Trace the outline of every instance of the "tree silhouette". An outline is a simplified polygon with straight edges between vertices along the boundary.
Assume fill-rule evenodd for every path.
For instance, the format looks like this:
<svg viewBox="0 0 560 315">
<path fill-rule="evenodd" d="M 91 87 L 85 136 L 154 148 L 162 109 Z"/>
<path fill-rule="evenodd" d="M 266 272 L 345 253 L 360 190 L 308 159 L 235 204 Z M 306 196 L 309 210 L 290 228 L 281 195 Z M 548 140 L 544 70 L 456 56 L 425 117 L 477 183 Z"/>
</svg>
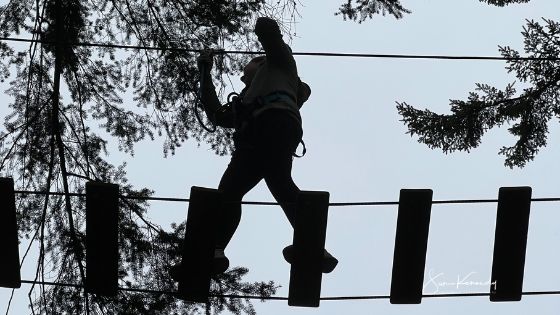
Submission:
<svg viewBox="0 0 560 315">
<path fill-rule="evenodd" d="M 501 55 L 508 59 L 506 69 L 515 73 L 518 81 L 525 85 L 522 92 L 518 94 L 514 83 L 508 84 L 505 88 L 501 89 L 485 84 L 477 83 L 474 92 L 469 93 L 467 100 L 450 100 L 451 114 L 445 115 L 435 113 L 427 109 L 419 110 L 405 102 L 397 102 L 397 108 L 411 135 L 418 135 L 418 141 L 433 149 L 440 148 L 446 153 L 456 151 L 469 151 L 479 145 L 482 137 L 487 130 L 504 125 L 512 125 L 507 130 L 518 139 L 514 145 L 502 147 L 498 153 L 505 156 L 505 165 L 511 168 L 524 166 L 535 157 L 539 150 L 547 144 L 548 123 L 555 116 L 560 118 L 560 69 L 558 60 L 560 53 L 560 24 L 552 20 L 543 19 L 544 25 L 535 21 L 528 21 L 522 32 L 524 39 L 524 51 L 529 60 L 520 60 L 521 53 L 507 46 L 499 48 Z M 402 13 L 410 13 L 397 1 L 373 0 L 356 1 L 357 6 L 352 6 L 353 1 L 349 1 L 341 8 L 339 13 L 348 18 L 362 22 L 375 14 L 388 12 L 398 18 L 402 17 Z M 479 0 L 488 4 L 502 7 L 511 4 L 526 3 L 531 0 Z"/>
<path fill-rule="evenodd" d="M 344 19 L 349 19 L 361 23 L 367 19 L 371 19 L 376 15 L 380 14 L 384 15 L 389 14 L 398 19 L 403 18 L 404 14 L 412 13 L 401 4 L 400 0 L 347 0 L 347 2 L 341 5 L 338 12 L 335 14 L 342 15 Z M 511 4 L 522 3 L 528 3 L 531 0 L 480 0 L 478 1 L 501 7 Z"/>
<path fill-rule="evenodd" d="M 344 19 L 349 19 L 361 23 L 367 19 L 371 19 L 375 15 L 380 14 L 385 15 L 388 13 L 398 19 L 402 18 L 404 14 L 411 13 L 411 11 L 403 7 L 399 0 L 349 0 L 339 8 L 339 12 L 335 13 L 338 15 L 342 15 Z"/>
<path fill-rule="evenodd" d="M 132 0 L 107 0 L 89 1 L 67 0 L 18 0 L 0 7 L 0 32 L 3 37 L 27 35 L 38 41 L 20 50 L 0 41 L 0 76 L 10 84 L 6 92 L 11 98 L 11 112 L 5 119 L 5 130 L 0 133 L 0 175 L 13 177 L 19 190 L 63 192 L 67 194 L 17 195 L 19 235 L 28 239 L 31 245 L 39 243 L 39 254 L 35 279 L 83 285 L 84 274 L 85 200 L 67 193 L 83 193 L 86 181 L 94 180 L 119 184 L 123 195 L 149 198 L 154 192 L 146 188 L 135 188 L 126 179 L 125 165 L 113 165 L 104 159 L 109 138 L 118 140 L 120 150 L 134 155 L 134 143 L 158 135 L 164 138 L 164 154 L 172 153 L 187 139 L 208 143 L 217 154 L 227 154 L 231 148 L 230 138 L 222 128 L 210 134 L 197 123 L 194 112 L 197 79 L 196 54 L 172 49 L 177 47 L 195 49 L 211 48 L 252 49 L 257 45 L 252 29 L 257 15 L 293 16 L 295 5 L 292 1 L 267 3 L 263 0 L 232 1 Z M 181 239 L 185 229 L 184 223 L 176 224 L 168 232 L 150 221 L 146 214 L 149 205 L 146 201 L 121 198 L 119 206 L 120 286 L 170 291 L 176 288 L 168 273 L 170 265 L 178 262 Z M 122 292 L 115 298 L 95 296 L 75 287 L 34 285 L 28 293 L 33 313 L 98 313 L 141 314 L 218 313 L 226 309 L 236 314 L 255 313 L 250 301 L 225 298 L 214 299 L 207 305 L 186 303 L 169 295 Z M 272 282 L 245 283 L 241 279 L 249 270 L 238 267 L 214 278 L 212 292 L 223 294 L 250 294 L 268 296 L 275 293 L 277 286 Z M 213 77 L 224 86 L 224 78 L 240 69 L 248 57 L 229 55 L 219 59 Z M 80 46 L 75 43 L 105 43 L 169 48 L 164 50 L 119 50 L 109 47 Z M 131 90 L 134 96 L 135 107 L 124 95 Z"/>
<path fill-rule="evenodd" d="M 539 150 L 547 144 L 548 123 L 555 116 L 560 119 L 560 72 L 558 59 L 560 55 L 560 24 L 551 20 L 544 20 L 544 26 L 534 21 L 528 21 L 522 33 L 525 39 L 525 52 L 527 56 L 534 59 L 527 60 L 511 59 L 520 57 L 520 53 L 509 47 L 499 47 L 503 57 L 510 58 L 507 62 L 507 71 L 515 73 L 519 81 L 527 86 L 518 96 L 514 83 L 510 83 L 502 90 L 486 84 L 476 84 L 475 92 L 471 92 L 466 100 L 450 100 L 451 114 L 445 115 L 434 113 L 428 110 L 419 110 L 404 102 L 398 103 L 397 108 L 411 135 L 418 134 L 420 142 L 424 143 L 431 148 L 440 148 L 445 152 L 468 151 L 480 144 L 482 135 L 489 129 L 507 124 L 512 124 L 508 131 L 519 140 L 512 146 L 505 146 L 498 152 L 506 157 L 505 164 L 511 168 L 524 166 L 535 157 Z"/>
</svg>

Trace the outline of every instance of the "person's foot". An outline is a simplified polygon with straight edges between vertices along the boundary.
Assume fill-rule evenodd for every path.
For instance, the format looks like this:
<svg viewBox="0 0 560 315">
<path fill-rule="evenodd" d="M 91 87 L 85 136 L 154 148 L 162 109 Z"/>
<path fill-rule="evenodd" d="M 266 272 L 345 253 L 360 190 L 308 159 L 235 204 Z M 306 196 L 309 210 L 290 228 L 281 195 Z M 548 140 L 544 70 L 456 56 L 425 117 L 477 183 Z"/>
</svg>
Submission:
<svg viewBox="0 0 560 315">
<path fill-rule="evenodd" d="M 170 277 L 176 282 L 178 282 L 179 281 L 181 277 L 181 273 L 182 267 L 181 263 L 179 263 L 171 266 L 169 270 Z"/>
<path fill-rule="evenodd" d="M 229 259 L 225 256 L 224 249 L 215 249 L 213 264 L 213 274 L 218 274 L 223 273 L 228 269 L 229 265 Z"/>
<path fill-rule="evenodd" d="M 322 272 L 325 273 L 329 273 L 333 271 L 337 265 L 338 264 L 338 260 L 334 257 L 326 250 L 324 250 L 324 253 L 322 265 Z M 294 259 L 294 252 L 293 245 L 289 245 L 283 249 L 283 254 L 284 258 L 288 263 L 292 264 Z"/>
<path fill-rule="evenodd" d="M 212 274 L 217 274 L 224 273 L 228 269 L 229 265 L 229 259 L 226 257 L 223 249 L 215 249 L 213 263 Z M 172 279 L 178 282 L 181 277 L 182 267 L 182 263 L 177 263 L 179 264 L 171 265 L 169 273 Z"/>
<path fill-rule="evenodd" d="M 338 260 L 329 253 L 328 251 L 324 250 L 324 254 L 322 270 L 323 273 L 329 273 L 333 271 L 336 267 L 338 263 Z"/>
</svg>

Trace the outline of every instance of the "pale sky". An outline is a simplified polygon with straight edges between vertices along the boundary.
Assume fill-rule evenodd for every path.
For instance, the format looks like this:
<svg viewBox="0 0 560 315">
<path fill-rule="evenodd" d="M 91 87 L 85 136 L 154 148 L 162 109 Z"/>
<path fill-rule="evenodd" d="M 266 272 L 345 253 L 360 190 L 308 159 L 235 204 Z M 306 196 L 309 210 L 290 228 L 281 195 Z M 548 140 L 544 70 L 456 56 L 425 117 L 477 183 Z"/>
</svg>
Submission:
<svg viewBox="0 0 560 315">
<path fill-rule="evenodd" d="M 481 146 L 470 153 L 443 154 L 440 150 L 431 150 L 408 135 L 395 109 L 395 101 L 402 101 L 443 113 L 448 111 L 449 99 L 464 99 L 478 81 L 501 88 L 515 80 L 514 74 L 507 74 L 502 61 L 451 61 L 342 58 L 296 56 L 300 75 L 312 88 L 313 94 L 302 110 L 307 156 L 294 161 L 293 177 L 301 190 L 329 190 L 332 202 L 371 201 L 397 201 L 401 188 L 429 188 L 434 190 L 434 200 L 496 198 L 500 186 L 532 186 L 534 197 L 558 197 L 559 148 L 558 120 L 552 121 L 548 147 L 523 169 L 510 169 L 503 166 L 503 158 L 496 153 L 504 145 L 512 145 L 515 140 L 505 128 L 490 131 L 483 139 Z M 528 4 L 497 8 L 472 0 L 402 1 L 413 13 L 401 20 L 379 16 L 363 23 L 345 22 L 334 13 L 343 0 L 305 1 L 292 46 L 293 52 L 306 51 L 409 54 L 498 55 L 497 45 L 508 45 L 521 51 L 523 47 L 521 31 L 526 19 L 560 19 L 560 1 L 533 0 Z M 322 296 L 389 295 L 390 287 L 397 206 L 330 208 L 326 248 L 341 261 L 334 272 L 323 276 Z M 465 204 L 461 205 L 433 205 L 425 274 L 425 294 L 448 293 L 488 292 L 488 285 L 453 286 L 448 284 L 467 277 L 473 282 L 486 282 L 490 279 L 496 208 L 496 204 Z M 191 186 L 216 187 L 230 157 L 218 157 L 204 144 L 199 147 L 192 142 L 179 149 L 176 155 L 164 160 L 160 141 L 139 143 L 134 158 L 114 151 L 109 158 L 116 163 L 128 162 L 128 179 L 137 187 L 148 187 L 155 190 L 157 196 L 186 197 Z M 524 296 L 520 303 L 491 303 L 487 297 L 426 299 L 419 305 L 391 305 L 388 300 L 354 301 L 323 301 L 318 309 L 289 307 L 286 301 L 254 302 L 258 314 L 420 314 L 527 314 L 537 310 L 542 315 L 559 314 L 560 296 Z M 233 266 L 244 266 L 251 269 L 246 281 L 274 281 L 282 286 L 276 295 L 287 296 L 290 266 L 283 260 L 281 250 L 292 241 L 292 231 L 280 208 L 245 206 L 241 225 L 226 252 Z M 555 250 L 560 241 L 558 203 L 533 203 L 531 210 L 524 285 L 524 291 L 560 290 L 560 253 Z M 186 217 L 187 204 L 153 202 L 150 216 L 165 227 Z M 27 285 L 15 293 L 11 314 L 27 314 Z M 244 200 L 273 200 L 264 183 L 260 183 Z M 0 289 L 0 312 L 4 312 L 10 289 Z M 23 278 L 31 278 L 32 265 L 23 269 Z M 435 277 L 449 285 L 435 286 L 429 277 Z M 1 96 L 4 104 L 9 100 Z"/>
</svg>

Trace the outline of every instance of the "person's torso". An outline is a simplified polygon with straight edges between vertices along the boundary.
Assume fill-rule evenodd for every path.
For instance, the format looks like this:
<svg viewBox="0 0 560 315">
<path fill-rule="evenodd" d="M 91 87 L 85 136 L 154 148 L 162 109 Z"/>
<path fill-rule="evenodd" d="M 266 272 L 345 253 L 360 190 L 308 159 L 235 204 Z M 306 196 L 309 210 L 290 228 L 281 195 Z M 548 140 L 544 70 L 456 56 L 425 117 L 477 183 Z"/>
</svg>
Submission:
<svg viewBox="0 0 560 315">
<path fill-rule="evenodd" d="M 270 64 L 266 62 L 258 69 L 249 87 L 243 96 L 242 103 L 247 106 L 258 105 L 252 116 L 257 116 L 264 111 L 272 108 L 286 110 L 297 120 L 301 123 L 301 118 L 297 104 L 297 92 L 299 81 L 295 60 L 292 57 L 291 60 L 282 65 Z M 276 93 L 281 93 L 283 97 L 269 97 Z M 262 105 L 263 100 L 266 102 Z"/>
</svg>

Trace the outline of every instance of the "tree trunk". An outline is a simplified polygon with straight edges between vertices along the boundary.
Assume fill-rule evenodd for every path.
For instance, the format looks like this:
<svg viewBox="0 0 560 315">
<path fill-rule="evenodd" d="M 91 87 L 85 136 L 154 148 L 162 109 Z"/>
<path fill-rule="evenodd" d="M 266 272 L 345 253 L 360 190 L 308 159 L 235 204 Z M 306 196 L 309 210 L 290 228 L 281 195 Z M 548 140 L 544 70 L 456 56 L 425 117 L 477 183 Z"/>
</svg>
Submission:
<svg viewBox="0 0 560 315">
<path fill-rule="evenodd" d="M 82 281 L 82 284 L 85 284 L 85 275 L 83 263 L 83 249 L 77 237 L 74 224 L 68 181 L 68 176 L 65 159 L 65 152 L 62 137 L 62 131 L 60 127 L 60 80 L 63 69 L 62 58 L 64 51 L 64 26 L 63 15 L 61 4 L 61 0 L 55 0 L 55 7 L 56 13 L 55 28 L 56 36 L 54 77 L 52 101 L 52 123 L 53 135 L 55 138 L 58 154 L 65 198 L 65 209 L 67 213 L 72 245 Z M 84 289 L 85 306 L 86 308 L 86 314 L 89 314 L 89 300 L 87 294 Z"/>
</svg>

